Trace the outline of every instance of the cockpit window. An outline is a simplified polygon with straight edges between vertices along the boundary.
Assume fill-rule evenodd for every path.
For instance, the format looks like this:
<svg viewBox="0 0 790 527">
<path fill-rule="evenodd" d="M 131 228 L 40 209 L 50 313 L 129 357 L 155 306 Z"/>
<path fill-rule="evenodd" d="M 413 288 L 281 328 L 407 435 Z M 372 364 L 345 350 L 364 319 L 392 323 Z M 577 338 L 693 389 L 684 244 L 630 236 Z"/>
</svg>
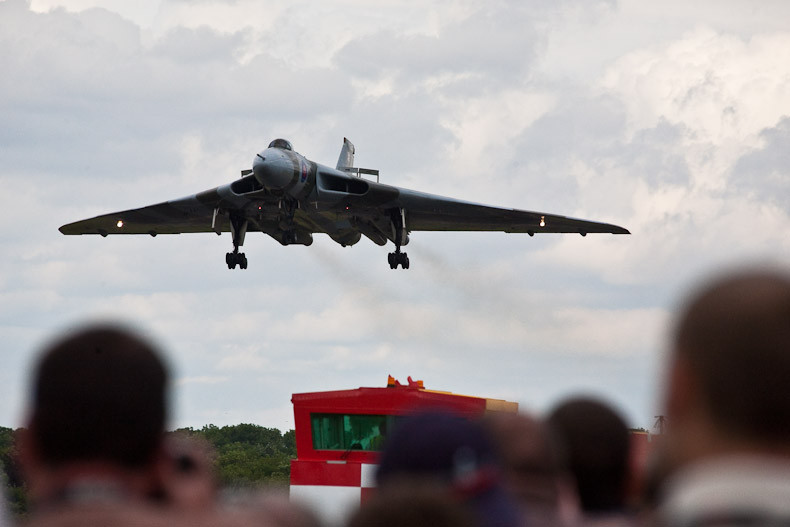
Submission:
<svg viewBox="0 0 790 527">
<path fill-rule="evenodd" d="M 279 138 L 274 140 L 269 144 L 269 148 L 278 148 L 286 150 L 293 151 L 293 148 L 290 142 L 284 139 Z"/>
</svg>

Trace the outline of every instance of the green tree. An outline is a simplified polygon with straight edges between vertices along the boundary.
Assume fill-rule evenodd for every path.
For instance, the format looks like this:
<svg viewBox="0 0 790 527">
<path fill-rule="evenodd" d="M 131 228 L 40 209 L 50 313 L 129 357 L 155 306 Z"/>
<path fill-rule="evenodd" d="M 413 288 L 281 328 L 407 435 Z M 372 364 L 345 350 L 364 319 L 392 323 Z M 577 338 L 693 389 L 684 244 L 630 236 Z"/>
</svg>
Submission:
<svg viewBox="0 0 790 527">
<path fill-rule="evenodd" d="M 18 432 L 10 428 L 0 427 L 0 481 L 11 512 L 18 516 L 22 516 L 26 514 L 28 508 L 26 488 L 22 477 L 17 458 L 16 437 Z"/>
<path fill-rule="evenodd" d="M 215 467 L 220 483 L 223 487 L 238 488 L 247 488 L 265 485 L 269 486 L 288 487 L 290 475 L 290 462 L 296 455 L 295 432 L 291 430 L 283 434 L 277 429 L 251 424 L 239 424 L 239 425 L 219 427 L 208 424 L 198 431 L 191 428 L 180 429 L 175 431 L 204 438 L 216 449 Z"/>
</svg>

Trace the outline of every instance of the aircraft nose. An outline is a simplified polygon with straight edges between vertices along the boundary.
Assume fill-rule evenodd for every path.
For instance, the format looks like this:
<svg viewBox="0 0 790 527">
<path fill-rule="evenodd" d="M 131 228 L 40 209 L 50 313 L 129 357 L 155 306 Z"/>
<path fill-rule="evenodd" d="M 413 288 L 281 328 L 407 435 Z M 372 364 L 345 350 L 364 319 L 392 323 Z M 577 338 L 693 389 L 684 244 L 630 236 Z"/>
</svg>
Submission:
<svg viewBox="0 0 790 527">
<path fill-rule="evenodd" d="M 286 165 L 278 154 L 269 151 L 265 151 L 256 155 L 253 164 L 253 174 L 261 185 L 268 189 L 277 190 L 281 190 L 291 182 L 293 170 Z"/>
</svg>

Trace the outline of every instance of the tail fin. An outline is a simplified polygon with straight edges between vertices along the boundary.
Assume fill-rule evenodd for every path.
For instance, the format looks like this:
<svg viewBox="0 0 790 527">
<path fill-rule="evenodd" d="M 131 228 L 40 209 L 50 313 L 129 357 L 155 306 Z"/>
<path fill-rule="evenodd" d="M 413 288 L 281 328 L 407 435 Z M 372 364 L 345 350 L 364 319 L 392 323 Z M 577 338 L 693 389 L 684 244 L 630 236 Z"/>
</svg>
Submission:
<svg viewBox="0 0 790 527">
<path fill-rule="evenodd" d="M 337 165 L 337 169 L 346 171 L 354 166 L 354 160 L 355 148 L 353 144 L 346 138 L 344 138 L 343 146 L 339 157 Z"/>
</svg>

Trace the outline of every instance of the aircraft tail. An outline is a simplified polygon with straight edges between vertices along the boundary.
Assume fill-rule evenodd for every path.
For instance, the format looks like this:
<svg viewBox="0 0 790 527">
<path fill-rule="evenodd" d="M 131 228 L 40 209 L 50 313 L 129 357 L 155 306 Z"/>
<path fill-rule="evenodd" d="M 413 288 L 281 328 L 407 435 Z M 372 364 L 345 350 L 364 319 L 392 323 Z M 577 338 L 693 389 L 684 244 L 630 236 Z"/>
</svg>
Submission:
<svg viewBox="0 0 790 527">
<path fill-rule="evenodd" d="M 353 144 L 346 138 L 344 138 L 343 146 L 339 157 L 336 169 L 347 171 L 354 166 L 354 160 L 355 148 Z"/>
</svg>

